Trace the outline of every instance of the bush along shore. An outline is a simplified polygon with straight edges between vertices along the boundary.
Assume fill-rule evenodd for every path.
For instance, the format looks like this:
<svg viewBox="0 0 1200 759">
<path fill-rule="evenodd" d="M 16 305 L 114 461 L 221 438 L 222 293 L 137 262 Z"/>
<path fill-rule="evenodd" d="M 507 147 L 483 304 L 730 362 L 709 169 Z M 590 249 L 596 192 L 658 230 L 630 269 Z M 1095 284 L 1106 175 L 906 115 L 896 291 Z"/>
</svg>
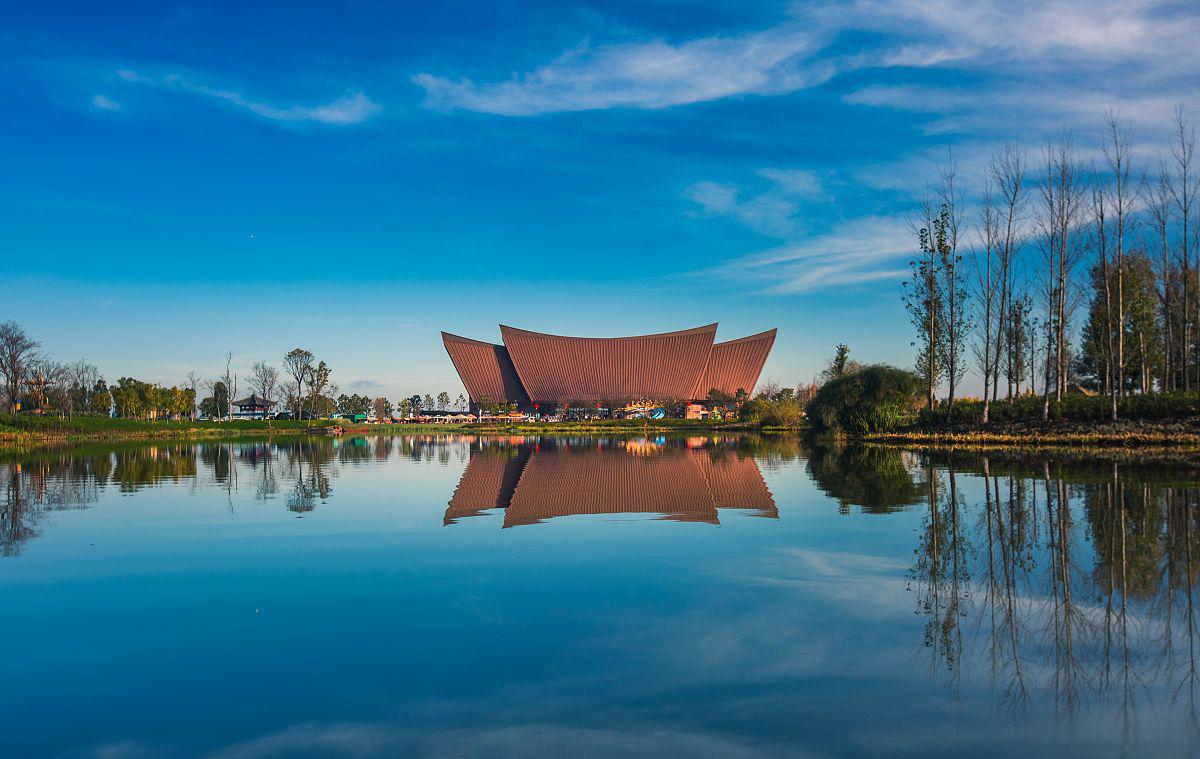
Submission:
<svg viewBox="0 0 1200 759">
<path fill-rule="evenodd" d="M 988 423 L 983 424 L 983 402 L 973 399 L 956 400 L 952 406 L 942 404 L 926 409 L 920 379 L 911 372 L 883 365 L 866 367 L 837 378 L 822 386 L 808 406 L 808 417 L 813 431 L 879 443 L 947 447 L 1128 447 L 1200 447 L 1200 392 L 1175 392 L 1128 396 L 1118 399 L 1118 421 L 1111 421 L 1111 398 L 1077 393 L 1064 395 L 1061 400 L 1032 395 L 990 403 Z"/>
<path fill-rule="evenodd" d="M 339 419 L 307 420 L 244 420 L 222 421 L 192 420 L 137 420 L 90 416 L 69 418 L 29 415 L 0 415 L 0 444 L 17 444 L 61 441 L 231 437 L 270 435 L 326 434 L 338 426 L 348 434 L 418 434 L 448 432 L 479 433 L 536 433 L 593 432 L 614 433 L 740 431 L 763 429 L 762 423 L 673 419 L 651 420 L 602 420 L 555 422 L 481 422 L 466 424 L 356 424 Z"/>
</svg>

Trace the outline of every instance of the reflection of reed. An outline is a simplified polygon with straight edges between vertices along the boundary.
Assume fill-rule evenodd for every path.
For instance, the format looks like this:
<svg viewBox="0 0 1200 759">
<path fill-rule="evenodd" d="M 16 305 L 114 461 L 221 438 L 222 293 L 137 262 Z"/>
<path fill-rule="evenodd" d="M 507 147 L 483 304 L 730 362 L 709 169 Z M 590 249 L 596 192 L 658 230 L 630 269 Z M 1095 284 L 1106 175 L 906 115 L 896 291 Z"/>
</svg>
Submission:
<svg viewBox="0 0 1200 759">
<path fill-rule="evenodd" d="M 444 517 L 445 525 L 498 507 L 505 510 L 503 527 L 532 524 L 556 517 L 583 514 L 657 514 L 668 520 L 719 523 L 718 509 L 745 509 L 760 517 L 778 518 L 778 511 L 753 458 L 741 458 L 728 449 L 657 445 L 652 456 L 644 447 L 593 445 L 579 446 L 533 443 L 499 447 L 476 447 Z"/>
<path fill-rule="evenodd" d="M 926 619 L 922 649 L 947 677 L 946 686 L 955 696 L 962 662 L 978 655 L 983 660 L 999 706 L 1016 720 L 1026 717 L 1033 697 L 1046 697 L 1066 720 L 1086 709 L 1112 706 L 1123 739 L 1132 743 L 1138 728 L 1139 695 L 1165 691 L 1195 725 L 1197 689 L 1194 555 L 1196 541 L 1193 488 L 1157 487 L 1136 468 L 1109 464 L 1101 471 L 1089 465 L 1078 479 L 1068 481 L 1069 469 L 1042 460 L 1036 468 L 1004 461 L 999 469 L 987 458 L 967 462 L 950 458 L 927 460 L 924 522 L 912 572 L 917 610 Z M 963 465 L 979 473 L 983 501 L 972 505 L 957 496 L 959 473 Z M 978 521 L 962 518 L 975 509 Z"/>
</svg>

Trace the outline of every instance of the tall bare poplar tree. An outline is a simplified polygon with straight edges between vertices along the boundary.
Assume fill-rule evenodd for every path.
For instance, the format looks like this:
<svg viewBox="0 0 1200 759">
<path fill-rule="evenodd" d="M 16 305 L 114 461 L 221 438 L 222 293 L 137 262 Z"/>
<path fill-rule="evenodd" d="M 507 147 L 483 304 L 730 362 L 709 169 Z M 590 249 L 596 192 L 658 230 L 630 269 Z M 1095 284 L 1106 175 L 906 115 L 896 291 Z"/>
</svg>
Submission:
<svg viewBox="0 0 1200 759">
<path fill-rule="evenodd" d="M 1067 388 L 1069 373 L 1069 318 L 1076 303 L 1076 294 L 1071 290 L 1073 270 L 1081 255 L 1078 226 L 1084 201 L 1083 172 L 1074 151 L 1069 133 L 1064 130 L 1055 141 L 1048 143 L 1044 150 L 1043 180 L 1040 188 L 1041 204 L 1038 221 L 1044 262 L 1042 279 L 1046 301 L 1046 323 L 1048 339 L 1047 379 L 1054 382 L 1053 394 L 1060 401 Z M 1047 396 L 1044 402 L 1043 417 L 1049 418 L 1049 387 L 1047 382 Z"/>
<path fill-rule="evenodd" d="M 1192 311 L 1192 274 L 1191 255 L 1195 244 L 1196 226 L 1193 218 L 1200 186 L 1194 167 L 1195 129 L 1186 125 L 1182 105 L 1175 110 L 1175 137 L 1172 146 L 1172 156 L 1174 160 L 1174 174 L 1169 185 L 1177 217 L 1179 254 L 1181 270 L 1181 320 L 1180 351 L 1182 390 L 1191 389 L 1191 377 L 1190 354 L 1192 347 L 1192 327 L 1194 323 Z"/>
<path fill-rule="evenodd" d="M 1131 181 L 1132 128 L 1127 124 L 1122 126 L 1118 113 L 1110 110 L 1106 115 L 1106 139 L 1102 149 L 1111 178 L 1111 200 L 1113 219 L 1113 243 L 1115 287 L 1116 291 L 1115 306 L 1116 341 L 1114 362 L 1115 372 L 1114 396 L 1124 395 L 1125 381 L 1124 372 L 1125 356 L 1124 337 L 1126 320 L 1125 313 L 1124 275 L 1125 271 L 1125 243 L 1130 213 L 1137 200 L 1137 188 Z M 1113 404 L 1113 419 L 1117 418 L 1115 398 Z"/>
<path fill-rule="evenodd" d="M 1151 243 L 1147 245 L 1147 253 L 1151 248 L 1151 244 L 1157 247 L 1160 289 L 1159 295 L 1162 317 L 1163 338 L 1161 391 L 1168 391 L 1174 388 L 1172 356 L 1174 341 L 1174 315 L 1172 307 L 1173 273 L 1170 251 L 1170 230 L 1172 218 L 1172 200 L 1169 175 L 1165 164 L 1161 162 L 1156 178 L 1150 183 L 1147 193 L 1147 205 L 1154 233 Z"/>
</svg>

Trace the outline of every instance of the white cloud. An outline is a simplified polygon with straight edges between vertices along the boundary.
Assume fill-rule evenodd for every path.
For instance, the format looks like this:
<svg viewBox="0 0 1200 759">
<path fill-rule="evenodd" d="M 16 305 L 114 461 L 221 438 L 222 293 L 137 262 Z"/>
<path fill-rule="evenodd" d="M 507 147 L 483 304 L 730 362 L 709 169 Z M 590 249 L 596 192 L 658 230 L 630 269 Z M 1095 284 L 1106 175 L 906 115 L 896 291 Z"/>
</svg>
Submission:
<svg viewBox="0 0 1200 759">
<path fill-rule="evenodd" d="M 816 86 L 846 70 L 868 68 L 952 68 L 993 76 L 1027 78 L 1018 89 L 1034 93 L 1043 90 L 1070 91 L 1075 73 L 1104 81 L 1108 90 L 1121 90 L 1137 79 L 1137 93 L 1162 92 L 1168 82 L 1195 90 L 1194 41 L 1200 28 L 1200 17 L 1194 5 L 1146 0 L 1075 0 L 960 3 L 953 0 L 861 0 L 795 5 L 792 16 L 769 28 L 736 37 L 711 36 L 675 43 L 655 40 L 577 48 L 546 64 L 504 80 L 482 82 L 421 72 L 412 79 L 426 91 L 426 105 L 514 116 L 621 107 L 660 108 L 714 100 L 741 94 L 782 94 Z M 972 86 L 962 94 L 983 106 L 996 86 Z M 835 42 L 848 33 L 857 33 L 853 54 L 837 54 Z"/>
<path fill-rule="evenodd" d="M 747 93 L 782 93 L 813 86 L 831 78 L 845 63 L 833 60 L 813 61 L 809 57 L 821 49 L 819 35 L 795 24 L 737 37 L 706 37 L 674 45 L 660 40 L 602 46 L 595 49 L 586 46 L 568 52 L 546 65 L 504 81 L 484 83 L 420 73 L 412 80 L 426 90 L 426 105 L 437 108 L 458 108 L 510 116 L 526 116 L 552 112 L 590 110 L 616 107 L 659 108 L 706 101 Z"/>
<path fill-rule="evenodd" d="M 794 235 L 798 231 L 797 215 L 801 201 L 829 201 L 820 177 L 814 172 L 802 169 L 764 168 L 757 172 L 758 176 L 769 181 L 768 187 L 756 193 L 747 193 L 737 186 L 710 181 L 703 181 L 692 184 L 684 190 L 683 197 L 698 204 L 705 215 L 730 217 L 739 223 L 765 235 L 782 238 Z"/>
<path fill-rule="evenodd" d="M 176 90 L 208 97 L 223 101 L 270 120 L 284 122 L 312 122 L 330 125 L 348 125 L 362 122 L 379 112 L 382 108 L 360 91 L 352 91 L 326 104 L 313 106 L 292 105 L 288 106 L 279 106 L 253 99 L 236 90 L 219 88 L 199 83 L 178 74 L 169 74 L 162 76 L 146 76 L 132 70 L 118 70 L 117 75 L 125 81 Z"/>
<path fill-rule="evenodd" d="M 744 199 L 739 198 L 740 193 L 737 187 L 704 180 L 692 185 L 683 192 L 685 197 L 700 205 L 705 215 L 728 216 L 740 223 L 763 234 L 782 237 L 788 235 L 794 227 L 792 217 L 797 209 L 795 203 L 776 195 L 764 194 Z"/>
<path fill-rule="evenodd" d="M 796 294 L 817 291 L 825 288 L 884 280 L 901 281 L 906 274 L 906 257 L 912 253 L 914 243 L 908 221 L 899 216 L 858 218 L 839 223 L 830 231 L 723 263 L 716 269 L 723 275 L 741 280 L 774 294 Z"/>
<path fill-rule="evenodd" d="M 101 110 L 110 111 L 115 111 L 120 109 L 121 105 L 102 94 L 97 94 L 92 98 L 91 102 L 94 107 Z"/>
</svg>

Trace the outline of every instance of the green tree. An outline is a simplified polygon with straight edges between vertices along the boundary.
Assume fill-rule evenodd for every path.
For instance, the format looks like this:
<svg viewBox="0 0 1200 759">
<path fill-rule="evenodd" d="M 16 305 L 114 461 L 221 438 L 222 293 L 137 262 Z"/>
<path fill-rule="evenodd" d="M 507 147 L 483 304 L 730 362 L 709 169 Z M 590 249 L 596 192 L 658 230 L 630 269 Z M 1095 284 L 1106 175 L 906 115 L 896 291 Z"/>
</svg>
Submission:
<svg viewBox="0 0 1200 759">
<path fill-rule="evenodd" d="M 946 353 L 945 347 L 946 339 L 944 325 L 945 296 L 941 269 L 944 251 L 948 246 L 948 210 L 943 206 L 938 214 L 927 220 L 927 225 L 918 231 L 918 255 L 910 261 L 911 279 L 904 283 L 903 301 L 918 336 L 912 343 L 917 349 L 916 368 L 924 383 L 928 408 L 932 409 L 936 401 L 936 390 L 943 372 L 942 359 Z"/>
<path fill-rule="evenodd" d="M 373 401 L 373 410 L 376 419 L 380 421 L 387 421 L 391 419 L 393 408 L 391 403 L 387 398 L 380 396 Z"/>
<path fill-rule="evenodd" d="M 919 403 L 919 395 L 926 380 L 911 372 L 885 365 L 868 366 L 859 372 L 839 378 L 822 386 L 808 406 L 807 416 L 816 429 L 857 433 L 884 431 L 894 429 L 910 417 Z"/>
<path fill-rule="evenodd" d="M 851 350 L 847 344 L 838 344 L 835 348 L 835 353 L 824 371 L 820 375 L 822 382 L 827 382 L 857 371 L 861 368 L 861 364 L 849 358 Z"/>
</svg>

